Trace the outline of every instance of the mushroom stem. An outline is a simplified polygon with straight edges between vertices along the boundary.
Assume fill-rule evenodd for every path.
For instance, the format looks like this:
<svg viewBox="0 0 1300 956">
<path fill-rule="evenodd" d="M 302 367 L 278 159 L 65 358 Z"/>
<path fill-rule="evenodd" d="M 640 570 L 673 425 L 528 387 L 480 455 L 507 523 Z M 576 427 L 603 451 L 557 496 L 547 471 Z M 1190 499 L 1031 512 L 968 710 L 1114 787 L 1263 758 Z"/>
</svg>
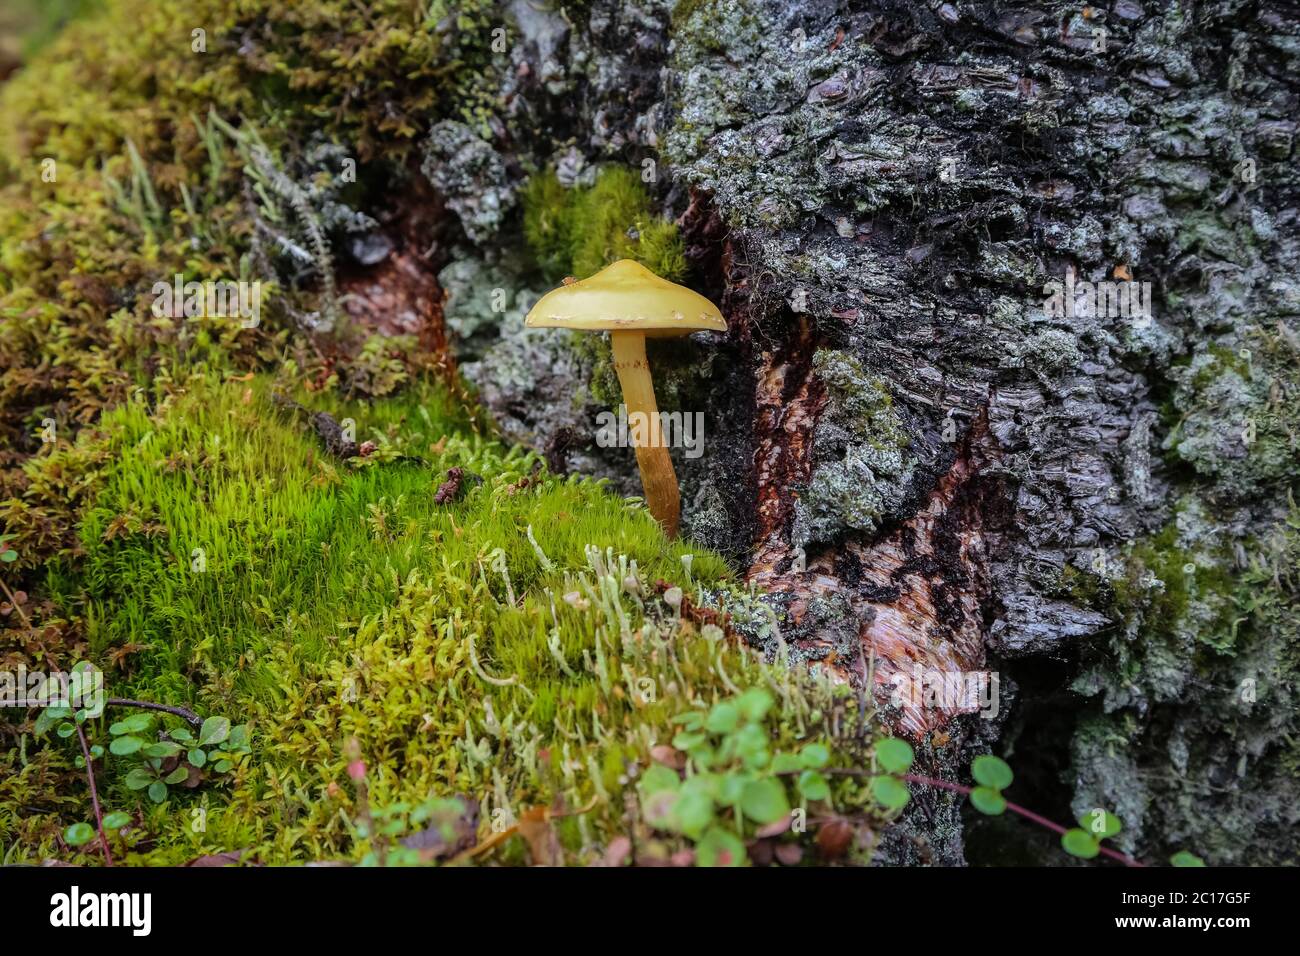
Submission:
<svg viewBox="0 0 1300 956">
<path fill-rule="evenodd" d="M 611 331 L 611 339 L 614 361 L 629 419 L 636 413 L 644 413 L 648 427 L 645 445 L 635 440 L 642 430 L 633 429 L 635 450 L 648 509 L 670 539 L 677 538 L 680 513 L 680 500 L 678 484 L 669 453 L 661 433 L 658 409 L 645 348 L 645 333 L 639 330 Z"/>
</svg>

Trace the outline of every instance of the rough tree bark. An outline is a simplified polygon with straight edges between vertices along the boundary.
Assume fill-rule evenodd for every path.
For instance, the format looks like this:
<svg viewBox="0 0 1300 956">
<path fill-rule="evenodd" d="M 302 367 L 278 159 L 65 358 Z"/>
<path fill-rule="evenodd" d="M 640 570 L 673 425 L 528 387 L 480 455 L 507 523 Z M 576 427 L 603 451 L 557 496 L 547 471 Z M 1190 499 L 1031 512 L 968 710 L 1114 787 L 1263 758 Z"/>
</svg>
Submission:
<svg viewBox="0 0 1300 956">
<path fill-rule="evenodd" d="M 632 456 L 594 447 L 591 404 L 574 398 L 591 364 L 556 337 L 528 334 L 485 308 L 482 289 L 520 286 L 510 272 L 510 203 L 526 168 L 654 161 L 654 191 L 685 234 L 694 285 L 721 303 L 731 329 L 691 350 L 651 352 L 679 407 L 709 414 L 705 457 L 681 461 L 685 532 L 727 554 L 768 596 L 782 640 L 798 655 L 874 692 L 887 720 L 918 743 L 926 772 L 958 774 L 971 753 L 991 747 L 1023 755 L 1024 781 L 1052 810 L 1108 807 L 1124 820 L 1123 849 L 1154 856 L 1184 846 L 1218 863 L 1294 860 L 1298 809 L 1292 692 L 1297 656 L 1293 538 L 1297 413 L 1296 179 L 1293 154 L 1300 31 L 1295 11 L 1279 3 L 1118 1 L 1107 5 L 737 0 L 566 4 L 548 13 L 523 0 L 508 5 L 517 33 L 487 154 L 468 166 L 458 123 L 435 128 L 424 169 L 464 229 L 441 276 L 463 366 L 508 436 L 554 452 L 567 467 L 612 477 L 636 490 Z M 887 845 L 884 860 L 963 860 L 962 825 L 955 803 L 942 800 L 919 808 Z M 975 716 L 979 701 L 900 699 L 897 684 L 930 671 L 998 674 L 1001 698 L 996 719 Z M 1113 282 L 1120 296 L 1150 283 L 1150 310 L 1070 307 L 1051 294 L 1067 282 Z M 771 624 L 752 628 L 755 644 L 773 649 Z M 1268 597 L 1247 610 L 1242 589 Z"/>
</svg>

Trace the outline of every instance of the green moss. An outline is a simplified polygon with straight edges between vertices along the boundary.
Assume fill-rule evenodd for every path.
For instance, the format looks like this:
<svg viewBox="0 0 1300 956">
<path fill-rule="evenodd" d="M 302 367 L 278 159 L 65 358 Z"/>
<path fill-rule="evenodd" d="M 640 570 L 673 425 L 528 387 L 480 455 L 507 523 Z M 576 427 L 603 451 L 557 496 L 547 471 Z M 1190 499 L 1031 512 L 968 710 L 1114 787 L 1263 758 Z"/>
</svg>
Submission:
<svg viewBox="0 0 1300 956">
<path fill-rule="evenodd" d="M 1130 550 L 1124 576 L 1110 582 L 1121 614 L 1127 616 L 1140 608 L 1152 629 L 1169 631 L 1184 619 L 1192 601 L 1196 600 L 1213 606 L 1213 615 L 1202 623 L 1200 641 L 1220 650 L 1226 650 L 1231 646 L 1233 631 L 1231 624 L 1238 581 L 1236 576 L 1226 571 L 1223 557 L 1180 546 L 1176 524 L 1172 523 L 1155 536 L 1135 543 Z"/>
<path fill-rule="evenodd" d="M 524 213 L 524 237 L 538 267 L 548 279 L 564 278 L 570 265 L 571 195 L 551 169 L 531 176 L 522 189 L 520 198 Z"/>
<path fill-rule="evenodd" d="M 1114 806 L 1126 822 L 1125 846 L 1134 848 L 1136 833 L 1169 851 L 1190 846 L 1213 862 L 1242 862 L 1248 846 L 1257 861 L 1291 859 L 1296 849 L 1290 822 L 1298 790 L 1293 768 L 1296 703 L 1293 678 L 1300 663 L 1300 583 L 1294 570 L 1300 555 L 1300 514 L 1292 501 L 1287 519 L 1230 549 L 1207 514 L 1190 497 L 1181 502 L 1177 518 L 1157 534 L 1134 544 L 1120 573 L 1094 577 L 1096 606 L 1110 611 L 1117 625 L 1098 645 L 1083 650 L 1085 668 L 1075 688 L 1100 699 L 1077 731 L 1071 750 L 1082 782 L 1075 807 Z M 1173 774 L 1149 774 L 1140 767 L 1169 764 Z M 1158 806 L 1160 820 L 1148 828 L 1147 814 Z M 1206 787 L 1205 780 L 1232 781 L 1232 786 Z"/>
<path fill-rule="evenodd" d="M 707 5 L 710 0 L 677 0 L 673 7 L 671 17 L 674 28 L 681 28 L 699 10 Z"/>
<path fill-rule="evenodd" d="M 652 211 L 649 197 L 637 174 L 620 165 L 601 168 L 592 186 L 563 187 L 552 169 L 532 176 L 522 191 L 525 238 L 540 270 L 553 283 L 568 275 L 585 278 L 618 259 L 631 258 L 663 277 L 678 282 L 686 272 L 684 246 L 675 224 Z"/>
<path fill-rule="evenodd" d="M 462 410 L 442 389 L 422 380 L 401 397 L 360 405 L 330 394 L 302 398 L 356 423 L 357 439 L 377 442 L 375 453 L 350 464 L 327 460 L 301 422 L 270 404 L 271 381 L 229 382 L 207 372 L 176 383 L 156 407 L 134 400 L 105 416 L 99 445 L 109 462 L 80 531 L 84 557 L 52 574 L 51 598 L 84 620 L 87 658 L 105 665 L 109 695 L 168 702 L 252 723 L 255 755 L 229 782 L 178 792 L 155 807 L 125 786 L 122 768 L 110 754 L 101 770 L 101 793 L 109 806 L 139 812 L 150 841 L 127 862 L 175 863 L 209 852 L 242 849 L 265 863 L 364 857 L 375 845 L 354 830 L 361 798 L 347 778 L 345 741 L 355 739 L 365 765 L 370 807 L 459 795 L 480 806 L 485 838 L 495 809 L 517 819 L 529 806 L 590 807 L 581 824 L 562 828 L 566 860 L 588 860 L 627 825 L 623 797 L 655 747 L 675 738 L 674 715 L 752 686 L 771 687 L 781 700 L 766 729 L 777 747 L 822 739 L 847 766 L 869 738 L 829 736 L 830 720 L 856 721 L 853 697 L 806 674 L 767 667 L 723 632 L 655 592 L 653 581 L 682 579 L 688 590 L 730 588 L 727 567 L 717 555 L 664 539 L 647 513 L 606 493 L 598 482 L 550 477 L 535 457 L 476 436 Z M 57 854 L 59 827 L 86 815 L 86 797 L 57 742 L 27 742 L 26 763 L 11 748 L 0 760 L 16 777 L 0 787 L 0 842 L 11 844 L 10 859 L 34 861 Z M 433 496 L 451 466 L 483 478 L 454 503 L 438 505 Z M 204 832 L 176 824 L 199 806 L 209 811 Z M 502 862 L 528 859 L 517 840 L 499 849 Z M 685 839 L 662 833 L 655 838 L 672 849 Z M 15 798 L 42 813 L 17 812 Z M 688 583 L 680 557 L 692 553 Z M 419 454 L 427 465 L 398 459 Z"/>
<path fill-rule="evenodd" d="M 415 21 L 409 1 L 106 0 L 0 88 L 0 520 L 18 548 L 32 626 L 9 615 L 0 634 L 2 662 L 90 660 L 104 667 L 110 694 L 189 706 L 253 725 L 254 757 L 230 776 L 151 804 L 124 785 L 124 766 L 109 755 L 98 772 L 104 802 L 136 817 L 126 861 L 166 863 L 233 849 L 267 862 L 365 858 L 374 846 L 357 825 L 364 813 L 459 794 L 482 810 L 478 838 L 488 837 L 492 811 L 544 806 L 570 813 L 557 828 L 569 861 L 594 859 L 615 835 L 630 835 L 647 856 L 666 855 L 690 842 L 627 819 L 629 786 L 678 729 L 673 716 L 761 685 L 780 698 L 762 729 L 775 748 L 825 740 L 840 766 L 861 766 L 871 738 L 855 700 L 811 675 L 763 666 L 730 635 L 657 592 L 654 581 L 683 582 L 688 597 L 732 587 L 721 558 L 699 551 L 684 582 L 685 543 L 668 543 L 645 512 L 590 482 L 549 477 L 537 457 L 493 443 L 457 400 L 393 354 L 395 343 L 361 339 L 354 362 L 321 352 L 347 343 L 301 334 L 301 318 L 330 310 L 329 253 L 322 235 L 312 248 L 315 282 L 255 275 L 278 288 L 258 328 L 153 317 L 148 290 L 162 278 L 240 278 L 255 259 L 254 234 L 279 217 L 321 234 L 325 218 L 301 198 L 334 178 L 340 148 L 356 156 L 361 183 L 389 181 L 431 124 L 454 117 L 482 129 L 500 62 L 486 50 L 498 7 L 489 2 L 426 3 Z M 682 240 L 629 169 L 607 168 L 589 188 L 539 188 L 527 226 L 542 269 L 583 274 L 625 255 L 672 279 L 685 272 Z M 88 794 L 66 741 L 33 738 L 29 721 L 0 726 L 0 857 L 9 862 L 82 857 L 59 842 L 63 826 L 89 817 Z M 365 461 L 331 461 L 300 422 L 267 400 L 274 386 L 357 424 L 357 437 L 379 445 Z M 854 780 L 835 779 L 834 807 L 877 822 Z M 480 476 L 455 503 L 433 498 L 451 466 Z M 517 837 L 486 859 L 521 863 L 531 854 Z M 350 740 L 367 768 L 364 793 L 347 774 Z M 195 52 L 177 24 L 203 26 L 208 52 Z M 258 37 L 255 56 L 233 55 L 249 35 Z M 46 417 L 55 420 L 57 440 L 41 443 Z M 191 827 L 195 809 L 207 809 L 206 828 Z"/>
<path fill-rule="evenodd" d="M 1065 564 L 1053 590 L 1053 596 L 1065 598 L 1081 606 L 1095 608 L 1101 604 L 1102 582 L 1098 575 L 1079 570 L 1072 565 Z"/>
<path fill-rule="evenodd" d="M 612 350 L 608 337 L 604 335 L 578 335 L 573 342 L 573 349 L 591 362 L 591 370 L 588 386 L 593 400 L 612 409 L 623 403 L 622 391 L 614 364 Z"/>
<path fill-rule="evenodd" d="M 1213 345 L 1193 356 L 1187 364 L 1171 368 L 1172 389 L 1163 412 L 1170 428 L 1164 443 L 1167 459 L 1217 483 L 1221 494 L 1243 502 L 1268 491 L 1295 487 L 1295 463 L 1300 447 L 1300 378 L 1296 371 L 1292 334 L 1258 328 L 1250 338 L 1250 349 Z"/>
<path fill-rule="evenodd" d="M 1220 345 L 1211 345 L 1206 352 L 1206 359 L 1199 363 L 1192 379 L 1192 386 L 1200 391 L 1211 385 L 1214 379 L 1225 371 L 1231 371 L 1246 381 L 1251 378 L 1251 365 L 1248 357 L 1241 356 L 1240 352 Z M 1190 358 L 1186 364 L 1191 364 Z"/>
</svg>

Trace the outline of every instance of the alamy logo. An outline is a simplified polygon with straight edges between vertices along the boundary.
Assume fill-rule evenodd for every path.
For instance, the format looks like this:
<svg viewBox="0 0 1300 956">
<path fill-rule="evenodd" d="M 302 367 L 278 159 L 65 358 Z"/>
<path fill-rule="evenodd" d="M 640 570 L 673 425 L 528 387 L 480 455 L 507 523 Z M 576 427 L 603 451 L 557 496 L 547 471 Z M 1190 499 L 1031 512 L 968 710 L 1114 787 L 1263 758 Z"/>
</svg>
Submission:
<svg viewBox="0 0 1300 956">
<path fill-rule="evenodd" d="M 1067 269 L 1064 281 L 1050 280 L 1042 287 L 1047 296 L 1043 305 L 1044 314 L 1054 318 L 1089 317 L 1130 318 L 1140 323 L 1150 322 L 1152 315 L 1151 283 L 1122 280 L 1091 282 L 1076 280 L 1074 269 Z"/>
<path fill-rule="evenodd" d="M 130 927 L 136 937 L 147 936 L 151 933 L 151 893 L 81 893 L 78 886 L 73 885 L 69 893 L 58 893 L 51 897 L 50 925 L 54 927 Z"/>
<path fill-rule="evenodd" d="M 890 698 L 891 704 L 898 707 L 909 707 L 915 710 L 941 709 L 951 713 L 978 713 L 985 719 L 995 718 L 999 712 L 1000 684 L 999 673 L 990 671 L 954 671 L 922 668 L 920 664 L 915 664 L 911 674 L 900 672 L 891 675 L 890 680 L 894 685 Z"/>
<path fill-rule="evenodd" d="M 704 424 L 704 413 L 660 412 L 656 415 L 638 411 L 629 413 L 625 404 L 620 404 L 617 414 L 608 410 L 600 412 L 595 418 L 599 428 L 596 438 L 597 445 L 602 448 L 623 447 L 679 447 L 685 449 L 685 458 L 697 459 L 703 454 Z"/>
<path fill-rule="evenodd" d="M 177 273 L 172 284 L 162 281 L 155 283 L 151 290 L 155 298 L 150 309 L 157 318 L 239 318 L 242 328 L 255 328 L 260 324 L 261 281 L 236 281 L 210 280 L 184 282 L 184 275 Z"/>
<path fill-rule="evenodd" d="M 86 710 L 88 717 L 97 717 L 102 713 L 105 703 L 103 673 L 89 664 L 79 664 L 70 671 L 30 671 L 21 663 L 17 669 L 0 671 L 0 707 L 65 707 L 74 710 Z"/>
</svg>

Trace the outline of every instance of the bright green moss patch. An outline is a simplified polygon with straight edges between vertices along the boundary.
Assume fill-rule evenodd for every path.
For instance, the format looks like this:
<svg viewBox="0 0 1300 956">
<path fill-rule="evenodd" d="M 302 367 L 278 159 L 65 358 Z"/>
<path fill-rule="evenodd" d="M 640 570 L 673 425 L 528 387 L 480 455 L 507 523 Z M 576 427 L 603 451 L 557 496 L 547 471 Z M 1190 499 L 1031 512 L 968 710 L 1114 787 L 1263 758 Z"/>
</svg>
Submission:
<svg viewBox="0 0 1300 956">
<path fill-rule="evenodd" d="M 533 176 L 523 190 L 524 236 L 539 267 L 550 282 L 557 282 L 568 274 L 584 279 L 620 258 L 634 259 L 664 278 L 680 282 L 686 271 L 684 245 L 675 224 L 652 211 L 649 196 L 635 171 L 618 165 L 601 168 L 592 186 L 575 185 L 566 189 L 551 169 Z"/>
<path fill-rule="evenodd" d="M 1136 542 L 1129 552 L 1124 575 L 1110 582 L 1120 614 L 1126 616 L 1141 611 L 1155 633 L 1168 633 L 1185 618 L 1194 600 L 1211 608 L 1210 616 L 1201 615 L 1198 640 L 1220 650 L 1231 648 L 1234 629 L 1232 625 L 1234 593 L 1239 584 L 1238 576 L 1227 571 L 1222 557 L 1182 546 L 1179 542 L 1177 527 L 1173 522 L 1153 537 Z"/>
<path fill-rule="evenodd" d="M 552 168 L 531 177 L 522 191 L 525 241 L 536 265 L 549 282 L 557 283 L 567 276 L 586 278 L 622 257 L 636 260 L 658 275 L 673 281 L 683 281 L 686 271 L 684 243 L 674 222 L 652 212 L 649 196 L 635 171 L 622 166 L 601 167 L 592 185 L 563 186 Z M 592 362 L 590 389 L 595 401 L 613 408 L 621 402 L 621 390 L 606 337 L 585 335 L 575 337 L 574 347 Z"/>
<path fill-rule="evenodd" d="M 752 838 L 757 822 L 719 804 L 702 819 L 628 822 L 625 801 L 657 754 L 687 759 L 717 787 L 767 771 L 776 754 L 824 742 L 841 766 L 861 761 L 870 738 L 852 697 L 801 672 L 763 665 L 691 602 L 696 587 L 728 588 L 724 561 L 682 542 L 668 543 L 643 509 L 608 494 L 598 482 L 549 477 L 537 458 L 481 438 L 440 388 L 421 381 L 402 396 L 365 405 L 302 395 L 303 401 L 356 421 L 356 439 L 378 445 L 366 460 L 328 460 L 298 415 L 270 403 L 270 381 L 233 381 L 208 373 L 177 383 L 159 407 L 133 401 L 106 415 L 101 427 L 108 464 L 80 531 L 85 557 L 50 580 L 56 601 L 83 616 L 88 659 L 105 667 L 108 695 L 178 704 L 252 725 L 252 754 L 229 777 L 172 793 L 159 805 L 125 785 L 125 763 L 108 754 L 99 775 L 106 805 L 132 814 L 135 829 L 122 848 L 129 862 L 177 863 L 208 853 L 244 849 L 247 858 L 276 863 L 362 858 L 384 846 L 360 820 L 388 808 L 411 828 L 406 808 L 454 797 L 479 811 L 476 839 L 487 840 L 535 806 L 551 808 L 562 862 L 591 862 L 617 834 L 635 834 L 648 855 L 666 857 L 716 829 Z M 67 824 L 87 818 L 86 794 L 60 741 L 29 739 L 2 757 L 6 781 L 0 789 L 0 845 L 17 861 L 69 856 L 56 837 Z M 682 738 L 677 714 L 704 711 L 755 686 L 772 699 L 766 708 L 750 705 L 763 755 Z M 525 840 L 512 836 L 480 854 L 482 860 L 537 861 Z M 439 504 L 434 496 L 453 466 L 478 476 L 455 501 Z M 837 778 L 830 800 L 861 807 L 870 801 L 857 782 Z M 759 790 L 780 786 L 786 802 L 801 804 L 796 777 L 775 776 Z M 363 784 L 344 772 L 357 759 L 366 766 Z M 192 828 L 196 808 L 206 810 L 202 830 Z M 828 798 L 809 783 L 818 805 Z"/>
</svg>

